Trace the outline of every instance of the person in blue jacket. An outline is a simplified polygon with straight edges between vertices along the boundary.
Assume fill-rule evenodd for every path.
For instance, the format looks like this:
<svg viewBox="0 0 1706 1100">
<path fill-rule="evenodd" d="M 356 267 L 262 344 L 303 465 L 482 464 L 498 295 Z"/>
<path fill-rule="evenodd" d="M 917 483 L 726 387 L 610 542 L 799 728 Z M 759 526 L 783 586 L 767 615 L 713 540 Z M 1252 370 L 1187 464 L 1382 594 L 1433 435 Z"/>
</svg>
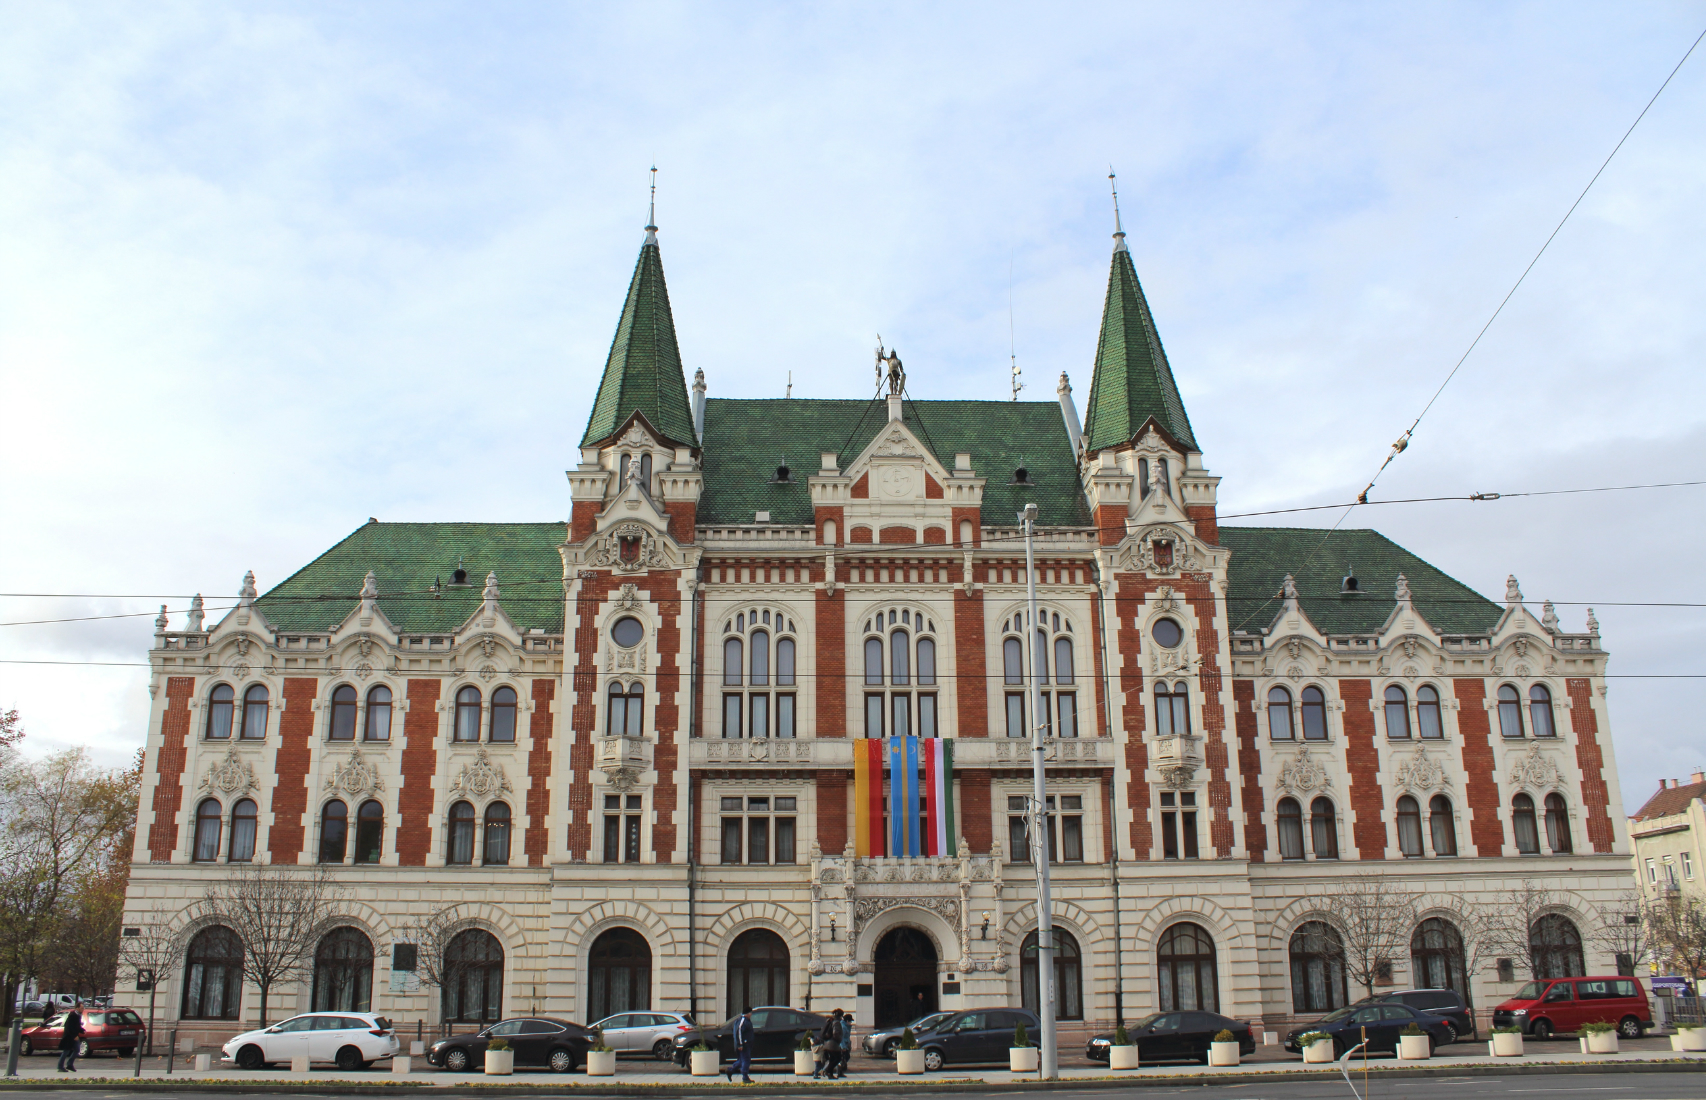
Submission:
<svg viewBox="0 0 1706 1100">
<path fill-rule="evenodd" d="M 754 1028 L 751 1015 L 752 1010 L 749 1005 L 735 1021 L 732 1038 L 735 1051 L 735 1064 L 726 1077 L 732 1081 L 733 1072 L 740 1072 L 744 1084 L 751 1084 L 750 1070 L 754 1035 Z"/>
</svg>

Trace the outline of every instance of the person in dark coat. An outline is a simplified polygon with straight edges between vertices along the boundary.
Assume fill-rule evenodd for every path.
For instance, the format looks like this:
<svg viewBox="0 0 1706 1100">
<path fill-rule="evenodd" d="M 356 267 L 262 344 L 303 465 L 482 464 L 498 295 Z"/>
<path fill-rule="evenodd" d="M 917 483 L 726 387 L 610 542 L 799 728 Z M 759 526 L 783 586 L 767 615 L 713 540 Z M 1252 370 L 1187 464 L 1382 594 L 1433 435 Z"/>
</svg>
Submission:
<svg viewBox="0 0 1706 1100">
<path fill-rule="evenodd" d="M 832 1077 L 839 1058 L 840 1030 L 840 1019 L 843 1011 L 837 1008 L 830 1013 L 819 1035 L 819 1059 L 812 1075 L 814 1080 L 826 1073 Z"/>
<path fill-rule="evenodd" d="M 845 1078 L 853 1046 L 853 1036 L 852 1013 L 838 1013 L 839 1041 L 839 1056 L 832 1077 Z"/>
<path fill-rule="evenodd" d="M 733 1072 L 740 1072 L 744 1084 L 752 1084 L 750 1069 L 755 1034 L 750 1007 L 746 1007 L 741 1016 L 735 1020 L 732 1038 L 735 1054 L 735 1063 L 732 1071 L 727 1075 L 731 1081 Z"/>
<path fill-rule="evenodd" d="M 58 1068 L 61 1072 L 76 1072 L 75 1061 L 84 1030 L 81 1014 L 74 1007 L 65 1016 L 62 1026 L 62 1035 L 59 1043 L 60 1053 Z"/>
</svg>

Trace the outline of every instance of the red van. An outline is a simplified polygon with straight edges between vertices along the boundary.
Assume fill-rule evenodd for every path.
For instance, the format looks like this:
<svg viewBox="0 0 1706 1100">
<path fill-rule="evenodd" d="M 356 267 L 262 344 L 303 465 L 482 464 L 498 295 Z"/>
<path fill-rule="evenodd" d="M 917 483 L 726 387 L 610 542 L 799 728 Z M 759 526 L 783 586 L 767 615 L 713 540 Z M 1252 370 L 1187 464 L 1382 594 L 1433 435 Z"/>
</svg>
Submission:
<svg viewBox="0 0 1706 1100">
<path fill-rule="evenodd" d="M 1653 1026 L 1648 998 L 1639 980 L 1631 977 L 1612 976 L 1537 980 L 1526 983 L 1514 996 L 1495 1007 L 1492 1018 L 1495 1027 L 1516 1026 L 1539 1040 L 1558 1032 L 1574 1032 L 1587 1023 L 1604 1022 L 1615 1025 L 1620 1036 L 1630 1039 L 1639 1038 L 1644 1030 Z"/>
</svg>

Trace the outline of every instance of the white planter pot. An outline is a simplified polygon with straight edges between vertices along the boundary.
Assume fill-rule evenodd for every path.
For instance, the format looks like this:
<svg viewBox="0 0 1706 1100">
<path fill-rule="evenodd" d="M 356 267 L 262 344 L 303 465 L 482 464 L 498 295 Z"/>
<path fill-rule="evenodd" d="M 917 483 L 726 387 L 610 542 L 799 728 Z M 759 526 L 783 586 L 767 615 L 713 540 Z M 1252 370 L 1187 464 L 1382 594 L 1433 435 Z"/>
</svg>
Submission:
<svg viewBox="0 0 1706 1100">
<path fill-rule="evenodd" d="M 1110 1068 L 1117 1070 L 1140 1069 L 1139 1047 L 1134 1044 L 1125 1046 L 1115 1045 L 1110 1047 Z"/>
<path fill-rule="evenodd" d="M 394 1074 L 407 1074 L 411 1073 L 412 1065 L 412 1057 L 408 1055 L 395 1055 L 392 1059 L 391 1069 Z"/>
<path fill-rule="evenodd" d="M 196 1054 L 194 1057 L 194 1070 L 203 1072 L 212 1070 L 212 1056 L 209 1054 Z"/>
<path fill-rule="evenodd" d="M 1618 1034 L 1614 1031 L 1590 1034 L 1586 1036 L 1589 1053 L 1617 1053 L 1619 1049 L 1618 1042 Z"/>
<path fill-rule="evenodd" d="M 924 1049 L 915 1049 L 913 1050 L 897 1050 L 895 1054 L 897 1072 L 902 1075 L 921 1075 L 925 1072 Z"/>
<path fill-rule="evenodd" d="M 1495 1057 L 1519 1057 L 1523 1055 L 1523 1036 L 1519 1033 L 1495 1033 L 1492 1037 L 1492 1052 Z"/>
<path fill-rule="evenodd" d="M 586 1058 L 586 1075 L 591 1076 L 614 1076 L 616 1072 L 616 1064 L 617 1056 L 614 1050 L 608 1051 L 588 1051 Z"/>
<path fill-rule="evenodd" d="M 1331 1063 L 1334 1059 L 1333 1053 L 1334 1045 L 1331 1038 L 1316 1040 L 1303 1048 L 1303 1056 L 1306 1063 L 1320 1064 Z"/>
<path fill-rule="evenodd" d="M 1429 1035 L 1400 1035 L 1398 1057 L 1403 1060 L 1427 1060 L 1431 1055 Z"/>
<path fill-rule="evenodd" d="M 500 1051 L 486 1050 L 484 1057 L 484 1073 L 488 1075 L 512 1075 L 514 1068 L 514 1052 L 510 1050 Z"/>
<path fill-rule="evenodd" d="M 810 1051 L 800 1051 L 796 1050 L 794 1054 L 794 1076 L 808 1077 L 812 1075 L 816 1067 L 816 1056 Z"/>
<path fill-rule="evenodd" d="M 1679 1027 L 1676 1033 L 1674 1047 L 1680 1051 L 1706 1051 L 1706 1027 Z"/>
<path fill-rule="evenodd" d="M 720 1056 L 718 1050 L 708 1051 L 690 1051 L 690 1075 L 698 1077 L 712 1077 L 718 1075 Z"/>
<path fill-rule="evenodd" d="M 291 1063 L 291 1072 L 295 1074 L 306 1074 L 310 1072 L 310 1058 L 306 1055 L 292 1056 Z"/>
<path fill-rule="evenodd" d="M 1011 1072 L 1020 1073 L 1036 1072 L 1039 1066 L 1040 1050 L 1035 1047 L 1010 1047 L 1009 1051 Z"/>
<path fill-rule="evenodd" d="M 1240 1045 L 1236 1042 L 1210 1042 L 1210 1066 L 1231 1066 L 1239 1065 Z"/>
</svg>

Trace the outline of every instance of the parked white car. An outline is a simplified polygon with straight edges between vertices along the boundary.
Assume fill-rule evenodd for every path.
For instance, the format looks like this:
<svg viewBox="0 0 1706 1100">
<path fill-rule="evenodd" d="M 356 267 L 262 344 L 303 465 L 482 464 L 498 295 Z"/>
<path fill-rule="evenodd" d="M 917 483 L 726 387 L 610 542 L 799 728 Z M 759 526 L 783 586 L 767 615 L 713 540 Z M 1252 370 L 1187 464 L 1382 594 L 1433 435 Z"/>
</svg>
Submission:
<svg viewBox="0 0 1706 1100">
<path fill-rule="evenodd" d="M 686 1014 L 678 1013 L 631 1012 L 613 1015 L 591 1025 L 601 1032 L 604 1042 L 620 1056 L 649 1054 L 659 1060 L 668 1061 L 673 1057 L 675 1036 L 695 1030 L 691 1020 Z"/>
<path fill-rule="evenodd" d="M 243 1069 L 258 1069 L 306 1055 L 311 1062 L 334 1063 L 340 1070 L 349 1071 L 367 1068 L 373 1060 L 395 1056 L 401 1047 L 389 1020 L 370 1013 L 312 1013 L 294 1017 L 267 1028 L 237 1035 L 222 1046 L 224 1059 Z"/>
</svg>

